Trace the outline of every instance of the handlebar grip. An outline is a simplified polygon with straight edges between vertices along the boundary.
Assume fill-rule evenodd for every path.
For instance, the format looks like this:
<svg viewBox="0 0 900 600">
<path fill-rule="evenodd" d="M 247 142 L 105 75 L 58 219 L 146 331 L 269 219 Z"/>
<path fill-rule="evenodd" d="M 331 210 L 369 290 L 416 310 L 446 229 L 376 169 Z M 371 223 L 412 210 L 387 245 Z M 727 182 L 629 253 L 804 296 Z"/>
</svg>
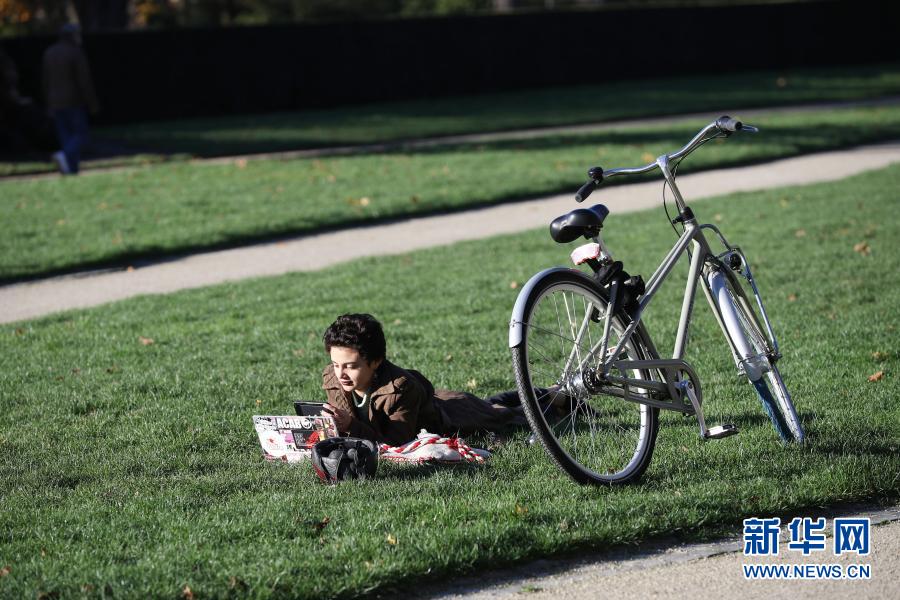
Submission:
<svg viewBox="0 0 900 600">
<path fill-rule="evenodd" d="M 717 127 L 724 133 L 732 133 L 740 130 L 744 127 L 742 122 L 729 116 L 725 115 L 716 120 Z"/>
<path fill-rule="evenodd" d="M 576 202 L 583 202 L 596 188 L 599 183 L 593 180 L 590 180 L 581 187 L 576 194 L 575 197 Z"/>
<path fill-rule="evenodd" d="M 589 181 L 582 186 L 575 195 L 576 202 L 582 202 L 603 182 L 603 171 L 602 167 L 596 166 L 588 170 Z"/>
</svg>

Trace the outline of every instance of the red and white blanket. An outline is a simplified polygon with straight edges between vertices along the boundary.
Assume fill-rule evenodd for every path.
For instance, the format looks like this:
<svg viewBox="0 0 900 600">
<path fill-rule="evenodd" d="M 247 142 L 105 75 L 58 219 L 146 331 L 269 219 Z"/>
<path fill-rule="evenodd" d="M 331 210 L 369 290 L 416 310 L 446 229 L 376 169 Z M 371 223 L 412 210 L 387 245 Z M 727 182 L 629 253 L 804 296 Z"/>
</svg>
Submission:
<svg viewBox="0 0 900 600">
<path fill-rule="evenodd" d="M 406 462 L 423 463 L 427 462 L 454 463 L 468 462 L 475 463 L 481 463 L 490 457 L 490 452 L 483 449 L 471 448 L 460 438 L 455 436 L 447 437 L 442 437 L 436 434 L 429 433 L 423 429 L 418 435 L 416 439 L 403 445 L 392 447 L 386 444 L 380 444 L 379 449 L 381 459 L 399 462 Z"/>
</svg>

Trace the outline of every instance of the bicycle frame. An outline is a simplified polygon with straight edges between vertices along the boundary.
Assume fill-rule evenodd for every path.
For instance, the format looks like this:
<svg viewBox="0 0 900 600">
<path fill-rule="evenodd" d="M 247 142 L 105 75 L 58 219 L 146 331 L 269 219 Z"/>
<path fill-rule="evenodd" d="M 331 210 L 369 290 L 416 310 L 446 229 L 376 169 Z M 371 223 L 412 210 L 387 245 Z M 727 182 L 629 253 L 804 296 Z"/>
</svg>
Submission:
<svg viewBox="0 0 900 600">
<path fill-rule="evenodd" d="M 642 315 L 680 259 L 693 246 L 677 332 L 671 361 L 662 361 L 671 367 L 684 358 L 694 306 L 698 281 L 702 282 L 704 293 L 732 351 L 737 369 L 752 375 L 751 379 L 758 378 L 761 368 L 747 350 L 749 344 L 742 334 L 734 335 L 735 328 L 727 326 L 727 317 L 714 297 L 710 281 L 713 277 L 731 277 L 724 259 L 731 263 L 731 257 L 735 256 L 743 276 L 749 281 L 765 325 L 769 346 L 769 357 L 774 361 L 779 357 L 777 343 L 747 261 L 740 249 L 730 245 L 716 226 L 709 224 L 699 224 L 692 212 L 685 204 L 669 167 L 669 155 L 663 155 L 656 161 L 676 199 L 685 230 L 650 278 L 632 321 L 622 334 L 615 348 L 608 352 L 609 328 L 611 315 L 615 314 L 618 291 L 616 281 L 610 286 L 610 309 L 607 313 L 603 336 L 580 362 L 579 368 L 584 368 L 593 357 L 604 357 L 599 364 L 602 379 L 629 384 L 626 378 L 615 377 L 610 374 L 613 369 L 624 370 L 628 365 L 639 366 L 633 361 L 621 361 L 619 356 L 640 323 Z M 703 233 L 704 228 L 713 231 L 727 250 L 716 256 Z M 681 390 L 691 398 L 691 407 L 702 421 L 702 414 L 699 410 L 699 381 L 696 391 Z M 668 405 L 654 402 L 655 406 L 688 412 L 681 403 Z M 741 296 L 737 301 L 749 303 L 741 288 L 736 286 Z M 683 368 L 693 380 L 692 369 Z M 598 236 L 597 242 L 605 248 Z M 756 319 L 755 311 L 749 312 Z M 759 330 L 764 328 L 757 322 Z M 646 384 L 651 382 L 631 382 Z"/>
</svg>

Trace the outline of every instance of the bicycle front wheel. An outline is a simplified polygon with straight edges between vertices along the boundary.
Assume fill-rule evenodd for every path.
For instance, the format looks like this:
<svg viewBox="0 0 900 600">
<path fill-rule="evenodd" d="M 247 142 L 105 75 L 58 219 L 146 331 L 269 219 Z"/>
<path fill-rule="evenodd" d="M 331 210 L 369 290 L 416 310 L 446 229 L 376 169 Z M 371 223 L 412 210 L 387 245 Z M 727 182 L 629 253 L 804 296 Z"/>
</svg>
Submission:
<svg viewBox="0 0 900 600">
<path fill-rule="evenodd" d="M 718 279 L 713 275 L 710 282 L 726 324 L 732 330 L 730 334 L 738 353 L 741 368 L 756 392 L 763 407 L 781 439 L 787 442 L 804 442 L 805 435 L 791 398 L 773 358 L 774 351 L 746 295 L 733 274 L 722 270 L 724 276 Z"/>
<path fill-rule="evenodd" d="M 603 290 L 580 271 L 559 269 L 537 276 L 537 283 L 524 287 L 524 309 L 518 310 L 512 320 L 521 319 L 522 339 L 512 350 L 516 380 L 526 415 L 535 434 L 558 467 L 581 484 L 617 484 L 629 482 L 641 476 L 650 462 L 658 429 L 658 409 L 610 395 L 592 393 L 584 382 L 596 372 L 601 362 L 600 347 L 609 305 Z M 619 358 L 636 360 L 649 359 L 651 355 L 642 326 L 632 335 Z M 610 323 L 609 351 L 615 348 L 629 321 L 625 315 L 614 315 Z M 651 372 L 635 371 L 630 377 L 651 380 Z M 646 391 L 632 388 L 638 394 Z"/>
</svg>

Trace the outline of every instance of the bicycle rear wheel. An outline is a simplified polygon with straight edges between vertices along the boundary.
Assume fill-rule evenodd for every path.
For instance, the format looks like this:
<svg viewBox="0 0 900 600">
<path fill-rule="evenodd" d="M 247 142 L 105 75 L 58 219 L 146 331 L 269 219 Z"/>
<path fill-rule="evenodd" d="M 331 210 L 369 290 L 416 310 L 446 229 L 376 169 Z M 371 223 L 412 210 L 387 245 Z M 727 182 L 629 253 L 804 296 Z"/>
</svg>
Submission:
<svg viewBox="0 0 900 600">
<path fill-rule="evenodd" d="M 743 371 L 754 388 L 765 411 L 768 415 L 780 438 L 786 442 L 804 442 L 805 434 L 794 407 L 791 397 L 773 360 L 774 351 L 747 297 L 733 273 L 722 269 L 721 285 L 713 284 L 715 297 L 724 316 L 731 312 L 733 318 L 725 318 L 726 323 L 732 321 L 732 326 L 737 325 L 739 332 L 749 345 L 743 348 L 737 344 Z M 738 338 L 733 332 L 732 339 Z"/>
<path fill-rule="evenodd" d="M 591 393 L 583 383 L 601 363 L 597 346 L 602 338 L 608 303 L 605 293 L 580 271 L 559 269 L 542 275 L 535 285 L 528 285 L 524 308 L 520 315 L 523 332 L 521 343 L 511 349 L 517 384 L 525 412 L 533 431 L 558 467 L 580 484 L 622 484 L 639 478 L 649 465 L 658 431 L 658 409 L 610 395 Z M 625 346 L 622 357 L 637 360 L 651 358 L 651 353 L 643 338 L 646 332 L 640 327 Z M 615 348 L 628 322 L 628 316 L 614 316 L 611 322 L 610 349 Z M 635 371 L 629 376 L 650 380 L 651 372 Z"/>
</svg>

